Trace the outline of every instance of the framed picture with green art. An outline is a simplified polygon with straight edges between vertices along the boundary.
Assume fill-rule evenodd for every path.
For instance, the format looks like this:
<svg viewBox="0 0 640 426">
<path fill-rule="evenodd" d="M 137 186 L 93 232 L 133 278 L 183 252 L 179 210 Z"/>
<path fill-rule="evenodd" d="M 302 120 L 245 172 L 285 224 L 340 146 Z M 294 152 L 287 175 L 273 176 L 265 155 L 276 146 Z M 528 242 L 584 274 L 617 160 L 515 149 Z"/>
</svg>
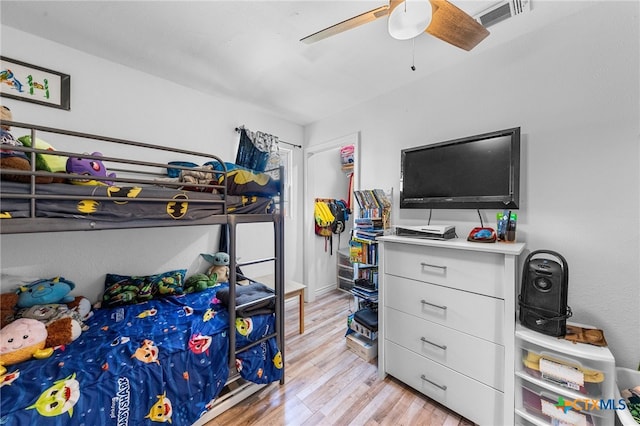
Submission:
<svg viewBox="0 0 640 426">
<path fill-rule="evenodd" d="M 0 96 L 66 110 L 70 110 L 70 76 L 66 74 L 5 57 L 0 55 Z"/>
</svg>

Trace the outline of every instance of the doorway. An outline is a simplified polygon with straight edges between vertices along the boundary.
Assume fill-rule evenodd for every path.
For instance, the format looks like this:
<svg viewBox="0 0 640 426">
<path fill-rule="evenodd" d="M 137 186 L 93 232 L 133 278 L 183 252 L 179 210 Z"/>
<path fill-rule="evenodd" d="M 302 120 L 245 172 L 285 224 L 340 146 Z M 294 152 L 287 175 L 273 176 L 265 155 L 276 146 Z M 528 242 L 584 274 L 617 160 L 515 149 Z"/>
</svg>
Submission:
<svg viewBox="0 0 640 426">
<path fill-rule="evenodd" d="M 333 248 L 331 254 L 328 243 L 325 251 L 325 238 L 315 235 L 314 204 L 316 198 L 349 199 L 349 176 L 342 168 L 340 151 L 342 147 L 352 145 L 354 149 L 353 158 L 353 178 L 351 190 L 359 188 L 359 145 L 360 133 L 354 133 L 305 149 L 304 154 L 304 226 L 303 236 L 304 242 L 304 281 L 307 286 L 306 301 L 311 302 L 324 292 L 332 290 L 337 287 L 337 250 L 341 248 L 348 248 L 351 225 L 353 221 L 351 215 L 344 232 L 339 236 L 333 235 Z"/>
</svg>

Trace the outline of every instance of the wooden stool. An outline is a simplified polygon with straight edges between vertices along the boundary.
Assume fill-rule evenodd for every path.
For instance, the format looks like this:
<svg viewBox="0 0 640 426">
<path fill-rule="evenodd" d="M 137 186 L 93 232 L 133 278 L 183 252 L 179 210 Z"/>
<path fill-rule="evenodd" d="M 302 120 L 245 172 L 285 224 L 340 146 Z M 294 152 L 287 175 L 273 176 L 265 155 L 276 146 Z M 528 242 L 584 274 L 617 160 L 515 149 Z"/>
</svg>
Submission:
<svg viewBox="0 0 640 426">
<path fill-rule="evenodd" d="M 304 290 L 306 285 L 292 281 L 287 280 L 284 284 L 284 296 L 285 300 L 297 297 L 299 306 L 299 333 L 304 334 Z M 255 278 L 255 280 L 271 288 L 274 288 L 274 279 L 273 275 L 264 276 Z"/>
</svg>

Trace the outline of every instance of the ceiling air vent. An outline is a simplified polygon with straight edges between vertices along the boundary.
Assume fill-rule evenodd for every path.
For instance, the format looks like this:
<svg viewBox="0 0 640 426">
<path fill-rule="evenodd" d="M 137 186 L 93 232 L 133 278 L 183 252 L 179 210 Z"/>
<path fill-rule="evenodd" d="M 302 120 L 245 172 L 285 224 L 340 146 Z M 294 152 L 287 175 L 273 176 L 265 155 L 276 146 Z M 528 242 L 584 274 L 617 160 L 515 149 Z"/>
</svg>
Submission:
<svg viewBox="0 0 640 426">
<path fill-rule="evenodd" d="M 530 0 L 504 0 L 475 16 L 475 19 L 486 28 L 487 28 L 513 16 L 530 11 Z"/>
</svg>

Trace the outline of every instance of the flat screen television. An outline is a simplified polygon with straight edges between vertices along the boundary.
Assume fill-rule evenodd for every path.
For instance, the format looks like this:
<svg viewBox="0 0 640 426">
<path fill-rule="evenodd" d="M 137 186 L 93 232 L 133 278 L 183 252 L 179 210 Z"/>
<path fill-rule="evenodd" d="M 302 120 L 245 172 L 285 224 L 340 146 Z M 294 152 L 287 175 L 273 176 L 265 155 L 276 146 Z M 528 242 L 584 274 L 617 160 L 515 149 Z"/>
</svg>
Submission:
<svg viewBox="0 0 640 426">
<path fill-rule="evenodd" d="M 505 209 L 517 209 L 519 204 L 520 150 L 520 127 L 516 127 L 413 148 L 403 149 L 401 153 L 400 209 L 482 209 L 486 208 Z"/>
</svg>

